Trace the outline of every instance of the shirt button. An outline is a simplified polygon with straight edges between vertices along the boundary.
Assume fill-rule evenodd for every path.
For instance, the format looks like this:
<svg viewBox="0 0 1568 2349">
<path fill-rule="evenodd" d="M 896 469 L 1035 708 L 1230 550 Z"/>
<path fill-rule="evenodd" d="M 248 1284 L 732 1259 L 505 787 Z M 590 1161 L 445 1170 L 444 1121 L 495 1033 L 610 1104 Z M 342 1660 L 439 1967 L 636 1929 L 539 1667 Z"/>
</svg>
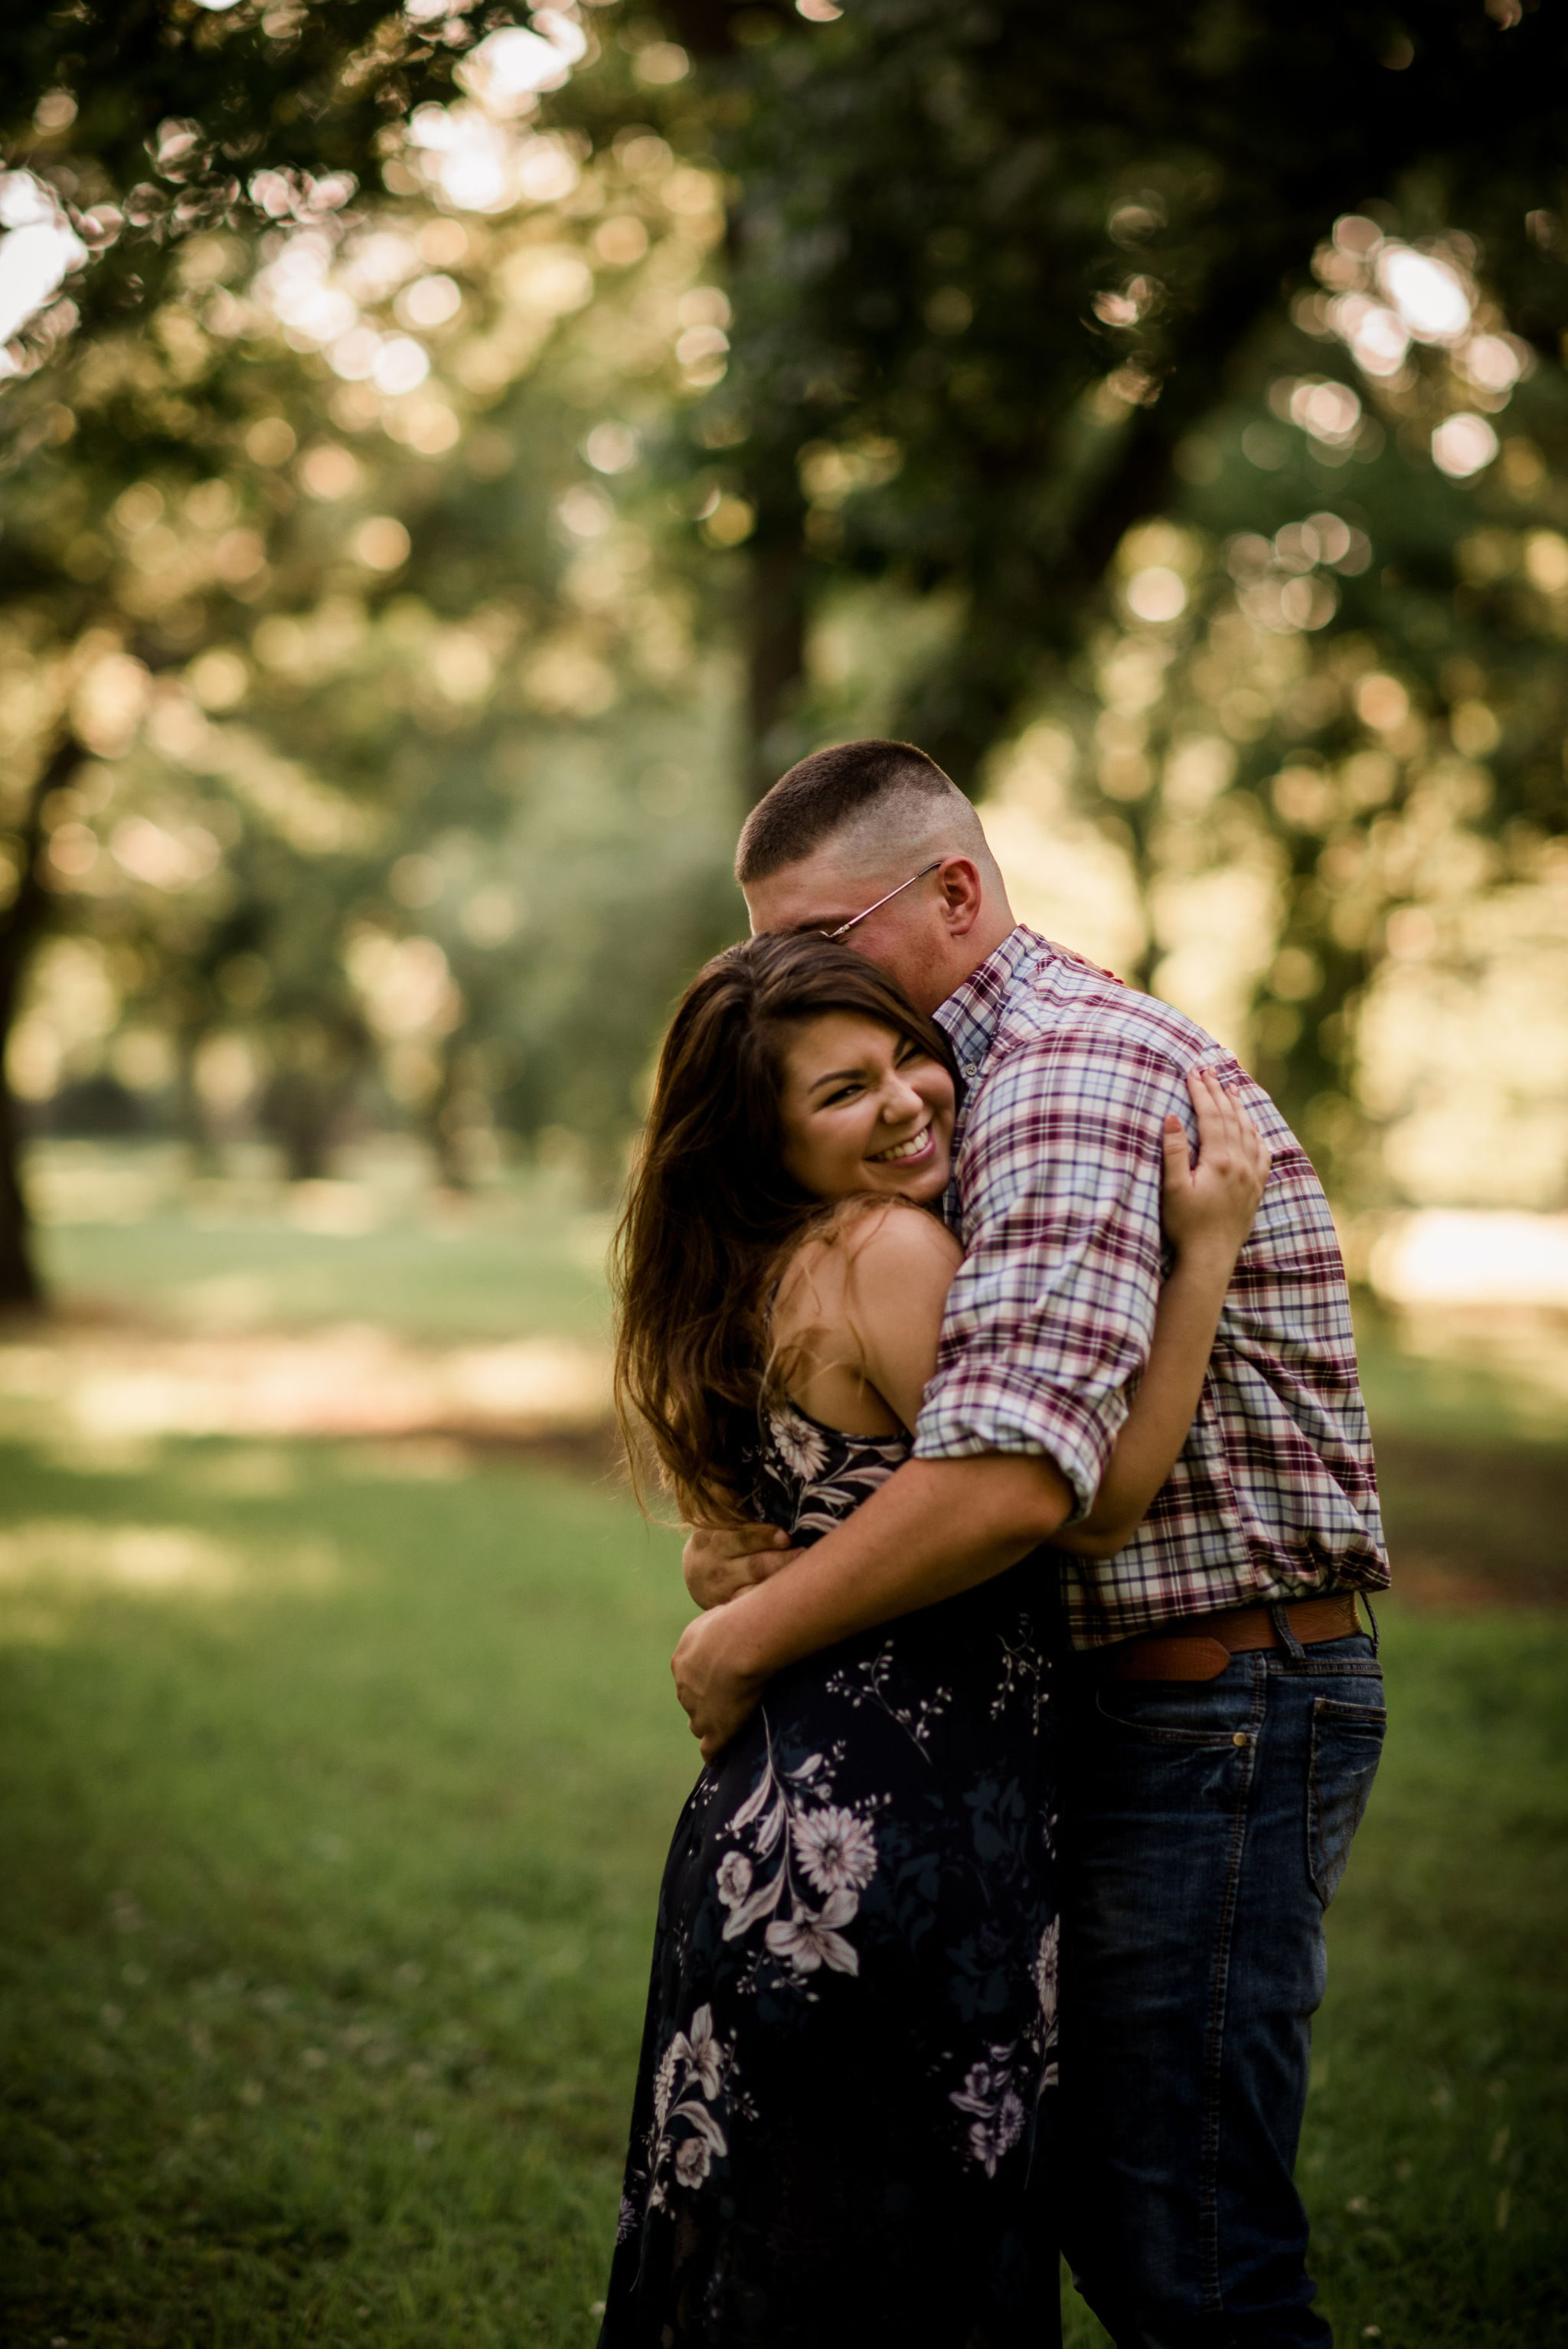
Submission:
<svg viewBox="0 0 1568 2349">
<path fill-rule="evenodd" d="M 1246 1733 L 1238 1732 L 1233 1733 L 1233 1746 L 1239 1748 L 1244 1748 L 1250 1742 Z"/>
</svg>

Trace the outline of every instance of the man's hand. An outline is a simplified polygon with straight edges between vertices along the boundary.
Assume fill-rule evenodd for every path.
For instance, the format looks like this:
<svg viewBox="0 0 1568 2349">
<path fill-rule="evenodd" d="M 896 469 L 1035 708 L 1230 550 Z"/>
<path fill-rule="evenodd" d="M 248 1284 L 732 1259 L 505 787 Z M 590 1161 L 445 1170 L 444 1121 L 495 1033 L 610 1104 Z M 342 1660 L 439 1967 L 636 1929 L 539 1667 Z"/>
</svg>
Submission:
<svg viewBox="0 0 1568 2349">
<path fill-rule="evenodd" d="M 766 1580 L 797 1557 L 787 1533 L 764 1522 L 723 1527 L 696 1527 L 688 1535 L 683 1554 L 683 1575 L 692 1602 L 706 1610 L 727 1604 L 742 1592 Z"/>
<path fill-rule="evenodd" d="M 671 1661 L 677 1697 L 687 1714 L 692 1733 L 699 1739 L 704 1762 L 710 1761 L 748 1721 L 762 1694 L 766 1677 L 748 1671 L 739 1658 L 748 1594 L 743 1591 L 731 1602 L 696 1619 L 685 1630 Z"/>
<path fill-rule="evenodd" d="M 951 1460 L 906 1462 L 842 1522 L 806 1550 L 767 1552 L 767 1566 L 791 1565 L 790 1572 L 772 1572 L 686 1627 L 672 1661 L 676 1691 L 707 1759 L 717 1753 L 751 1715 L 769 1680 L 789 1665 L 872 1627 L 965 1591 L 1006 1569 L 1056 1534 L 1073 1508 L 1073 1493 L 1054 1464 L 1039 1455 L 985 1454 Z"/>
</svg>

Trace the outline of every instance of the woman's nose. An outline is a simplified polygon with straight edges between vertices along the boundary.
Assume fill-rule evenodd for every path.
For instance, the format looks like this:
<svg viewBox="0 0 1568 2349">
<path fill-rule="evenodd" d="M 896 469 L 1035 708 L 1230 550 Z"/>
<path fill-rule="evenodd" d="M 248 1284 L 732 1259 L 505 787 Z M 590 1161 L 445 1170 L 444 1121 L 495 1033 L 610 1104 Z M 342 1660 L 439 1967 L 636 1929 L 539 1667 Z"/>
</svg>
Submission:
<svg viewBox="0 0 1568 2349">
<path fill-rule="evenodd" d="M 884 1094 L 883 1113 L 889 1123 L 899 1122 L 919 1112 L 924 1106 L 923 1098 L 910 1082 L 897 1072 L 892 1072 Z"/>
</svg>

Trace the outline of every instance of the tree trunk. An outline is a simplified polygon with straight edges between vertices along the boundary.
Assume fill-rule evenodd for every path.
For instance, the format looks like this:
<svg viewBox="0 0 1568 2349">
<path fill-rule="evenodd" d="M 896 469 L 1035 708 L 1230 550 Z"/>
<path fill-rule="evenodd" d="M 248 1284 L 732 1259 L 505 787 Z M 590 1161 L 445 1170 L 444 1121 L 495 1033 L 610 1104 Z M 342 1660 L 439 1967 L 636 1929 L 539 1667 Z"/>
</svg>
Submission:
<svg viewBox="0 0 1568 2349">
<path fill-rule="evenodd" d="M 462 1051 L 460 1029 L 457 1039 L 446 1038 L 440 1055 L 442 1075 L 426 1114 L 426 1133 L 441 1188 L 456 1193 L 465 1193 L 473 1187 L 466 1158 L 452 1121 L 451 1112 L 460 1088 L 459 1065 Z"/>
<path fill-rule="evenodd" d="M 276 1066 L 263 1098 L 261 1122 L 284 1149 L 287 1179 L 295 1182 L 329 1179 L 340 1127 L 356 1092 L 369 1058 L 369 1033 L 358 1023 L 327 1009 L 279 1031 L 280 1064 Z"/>
<path fill-rule="evenodd" d="M 756 802 L 802 750 L 789 739 L 789 717 L 804 672 L 806 556 L 797 531 L 773 537 L 753 551 L 748 658 L 748 757 L 750 796 Z"/>
<path fill-rule="evenodd" d="M 65 737 L 32 786 L 20 830 L 22 864 L 15 897 L 0 921 L 0 1310 L 37 1309 L 44 1294 L 32 1256 L 30 1217 L 21 1174 L 19 1119 L 6 1069 L 6 1050 L 24 994 L 30 954 L 43 931 L 49 896 L 41 874 L 45 805 L 51 792 L 64 785 L 86 754 L 73 736 Z"/>
</svg>

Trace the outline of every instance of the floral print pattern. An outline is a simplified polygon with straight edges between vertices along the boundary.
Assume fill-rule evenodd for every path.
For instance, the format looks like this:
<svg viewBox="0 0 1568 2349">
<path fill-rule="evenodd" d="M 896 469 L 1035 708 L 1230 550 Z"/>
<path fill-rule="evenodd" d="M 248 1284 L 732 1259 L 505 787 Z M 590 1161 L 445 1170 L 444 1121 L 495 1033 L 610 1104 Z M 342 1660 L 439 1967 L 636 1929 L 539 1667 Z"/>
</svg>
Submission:
<svg viewBox="0 0 1568 2349">
<path fill-rule="evenodd" d="M 795 1821 L 792 1832 L 794 1847 L 808 1878 L 820 1891 L 831 1894 L 847 1889 L 858 1895 L 876 1870 L 875 1834 L 867 1823 L 850 1811 L 827 1807 Z"/>
<path fill-rule="evenodd" d="M 756 1787 L 722 1832 L 749 1842 L 753 1850 L 731 1850 L 720 1862 L 714 1880 L 717 1899 L 729 1912 L 721 1931 L 724 1941 L 738 1941 L 767 1918 L 763 1949 L 797 1975 L 813 1973 L 825 1964 L 839 1972 L 858 1973 L 859 1958 L 841 1930 L 855 1920 L 862 1890 L 877 1871 L 876 1837 L 869 1818 L 832 1802 L 832 1766 L 821 1753 L 812 1753 L 791 1768 L 781 1769 L 775 1761 L 763 1708 L 765 1763 Z M 810 1892 L 826 1896 L 819 1910 L 810 1906 Z"/>
<path fill-rule="evenodd" d="M 835 1672 L 829 1682 L 830 1693 L 843 1696 L 856 1711 L 863 1704 L 875 1703 L 903 1729 L 918 1750 L 925 1754 L 934 1727 L 953 1700 L 951 1689 L 938 1686 L 920 1692 L 912 1704 L 900 1704 L 890 1698 L 889 1690 L 894 1675 L 895 1642 L 889 1639 L 872 1658 L 861 1658 L 853 1667 Z"/>
<path fill-rule="evenodd" d="M 968 2131 L 968 2156 L 993 2178 L 1002 2159 L 1022 2137 L 1028 2115 L 1014 2064 L 1014 2046 L 991 2046 L 985 2060 L 971 2065 L 961 2089 L 952 2093 L 950 2100 L 961 2112 L 975 2116 Z"/>
<path fill-rule="evenodd" d="M 602 2349 L 797 2349 L 904 2337 L 938 2349 L 1002 2349 L 1053 2338 L 1057 2276 L 1048 2219 L 1031 2208 L 1055 2069 L 1057 1940 L 1049 1652 L 1042 1640 L 1042 1572 L 1027 1563 L 975 1592 L 851 1640 L 778 1676 L 750 1723 L 700 1776 L 676 1830 L 664 1882 L 622 2215 L 601 2337 Z M 786 1405 L 769 1413 L 756 1460 L 758 1507 L 803 1547 L 839 1522 L 907 1456 L 905 1440 L 849 1437 Z"/>
<path fill-rule="evenodd" d="M 705 2003 L 695 2011 L 688 2033 L 676 2032 L 664 2052 L 654 2082 L 654 2131 L 649 2147 L 647 2208 L 665 2208 L 672 2162 L 674 2181 L 686 2189 L 700 2186 L 708 2176 L 714 2156 L 728 2153 L 727 2140 L 714 2109 L 734 2065 L 733 2043 L 722 2046 L 715 2034 L 711 2008 Z"/>
</svg>

